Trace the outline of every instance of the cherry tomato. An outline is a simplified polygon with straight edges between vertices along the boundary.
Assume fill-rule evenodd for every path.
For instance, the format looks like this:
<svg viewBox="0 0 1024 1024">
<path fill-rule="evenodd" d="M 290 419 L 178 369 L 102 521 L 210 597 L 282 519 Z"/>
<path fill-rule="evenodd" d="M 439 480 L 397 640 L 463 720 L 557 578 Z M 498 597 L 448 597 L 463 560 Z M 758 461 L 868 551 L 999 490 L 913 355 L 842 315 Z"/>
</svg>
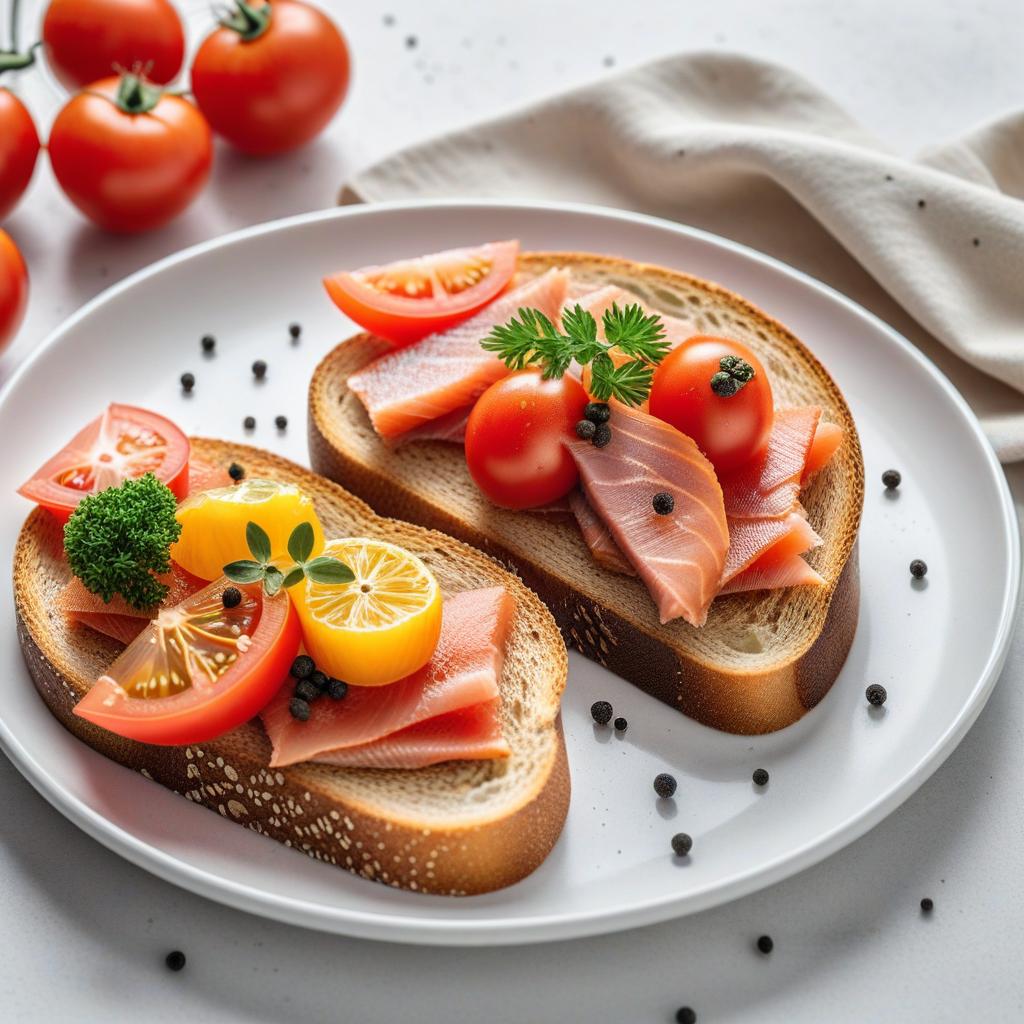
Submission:
<svg viewBox="0 0 1024 1024">
<path fill-rule="evenodd" d="M 176 77 L 182 66 L 185 47 L 184 29 L 176 10 L 168 0 L 51 0 L 43 21 L 43 37 L 48 63 L 64 86 L 72 92 L 96 81 L 124 71 L 142 70 L 153 83 L 166 84 Z"/>
<path fill-rule="evenodd" d="M 59 113 L 51 130 L 48 146 L 52 167 L 62 189 L 82 212 L 101 227 L 119 233 L 139 232 L 159 227 L 183 211 L 192 202 L 207 181 L 212 159 L 211 130 L 202 115 L 185 99 L 164 93 L 132 73 L 102 80 L 72 98 Z"/>
<path fill-rule="evenodd" d="M 28 278 L 26 266 L 20 252 L 8 234 L 0 230 L 0 350 L 13 338 L 23 318 L 27 302 L 28 290 Z"/>
<path fill-rule="evenodd" d="M 19 99 L 7 89 L 0 88 L 0 221 L 4 220 L 20 198 L 30 181 L 40 147 L 39 139 L 32 117 Z"/>
<path fill-rule="evenodd" d="M 186 435 L 169 419 L 141 408 L 112 403 L 103 414 L 88 424 L 58 452 L 45 463 L 17 492 L 66 520 L 84 497 L 151 471 L 169 487 L 178 499 L 186 498 L 190 486 L 189 463 L 190 443 Z"/>
<path fill-rule="evenodd" d="M 720 337 L 696 336 L 687 340 L 667 355 L 655 371 L 649 401 L 649 412 L 691 437 L 721 476 L 735 470 L 762 452 L 767 444 L 774 416 L 771 386 L 764 368 L 753 351 L 741 343 Z M 722 362 L 734 356 L 754 370 L 753 377 L 744 383 L 726 372 Z M 724 380 L 713 388 L 711 379 L 718 374 L 725 374 L 731 382 Z M 734 388 L 734 394 L 724 395 Z"/>
<path fill-rule="evenodd" d="M 244 152 L 255 155 L 279 154 L 306 144 L 322 131 L 340 106 L 348 89 L 350 70 L 349 50 L 341 33 L 324 13 L 298 0 L 277 0 L 261 5 L 235 0 L 233 11 L 201 45 L 192 65 L 191 82 L 196 102 L 216 132 Z"/>
<path fill-rule="evenodd" d="M 222 596 L 228 580 L 223 577 L 173 607 L 164 608 L 99 679 L 73 710 L 75 714 L 117 735 L 156 745 L 178 745 L 212 740 L 256 716 L 280 688 L 297 653 L 301 637 L 299 619 L 285 590 L 271 598 L 264 595 L 261 583 L 239 587 L 243 596 L 239 605 L 226 609 Z"/>
<path fill-rule="evenodd" d="M 515 271 L 519 245 L 518 241 L 504 241 L 463 249 L 455 249 L 379 266 L 372 266 L 351 272 L 340 272 L 324 279 L 324 284 L 331 298 L 341 311 L 365 329 L 400 346 L 407 345 L 432 333 L 448 329 L 481 309 L 506 288 Z"/>
<path fill-rule="evenodd" d="M 497 505 L 513 509 L 539 507 L 563 497 L 578 483 L 578 470 L 565 442 L 574 438 L 574 425 L 582 418 L 588 396 L 578 381 L 569 376 L 545 381 L 538 370 L 525 370 L 502 379 L 485 391 L 472 410 L 466 429 L 465 452 L 470 475 L 486 496 Z"/>
</svg>

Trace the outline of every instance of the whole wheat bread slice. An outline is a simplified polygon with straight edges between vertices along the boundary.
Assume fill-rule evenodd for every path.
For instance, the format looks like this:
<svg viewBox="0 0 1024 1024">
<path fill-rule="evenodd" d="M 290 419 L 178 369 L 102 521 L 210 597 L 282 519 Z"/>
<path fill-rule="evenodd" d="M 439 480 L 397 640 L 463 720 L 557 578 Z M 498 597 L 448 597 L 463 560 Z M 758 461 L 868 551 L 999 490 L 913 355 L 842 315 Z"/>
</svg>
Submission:
<svg viewBox="0 0 1024 1024">
<path fill-rule="evenodd" d="M 67 729 L 104 755 L 254 831 L 314 857 L 391 886 L 427 893 L 462 895 L 491 891 L 523 879 L 543 861 L 562 831 L 571 789 L 558 709 L 567 674 L 567 653 L 554 621 L 539 599 L 489 558 L 440 533 L 378 517 L 366 505 L 332 483 L 292 463 L 255 448 L 193 438 L 193 453 L 211 464 L 241 463 L 249 475 L 296 483 L 311 495 L 327 536 L 378 536 L 415 552 L 430 566 L 445 593 L 496 585 L 508 587 L 517 602 L 501 680 L 503 730 L 513 752 L 508 760 L 449 763 L 413 771 L 349 770 L 308 763 L 269 770 L 270 743 L 261 725 L 255 720 L 214 741 L 186 747 L 157 747 L 122 739 L 71 714 L 75 704 L 122 648 L 118 643 L 84 627 L 70 625 L 55 608 L 54 596 L 70 575 L 62 555 L 62 529 L 41 509 L 28 516 L 15 549 L 14 582 L 20 642 L 33 680 L 50 709 Z"/>
<path fill-rule="evenodd" d="M 856 630 L 859 596 L 856 542 L 863 500 L 863 461 L 854 420 L 836 384 L 804 344 L 778 323 L 742 298 L 714 284 L 664 268 L 607 257 L 575 253 L 531 253 L 520 256 L 519 272 L 531 277 L 557 265 L 571 269 L 575 283 L 617 284 L 638 294 L 652 309 L 693 320 L 700 332 L 734 337 L 752 346 L 769 370 L 777 406 L 820 405 L 824 419 L 842 426 L 846 439 L 838 454 L 801 495 L 811 522 L 825 542 L 807 558 L 827 585 L 734 595 L 715 600 L 705 627 L 697 630 L 680 620 L 661 626 L 654 603 L 642 583 L 597 566 L 575 526 L 553 517 L 506 511 L 492 506 L 470 480 L 461 447 L 441 442 L 418 442 L 394 448 L 379 440 L 359 399 L 346 388 L 347 376 L 387 349 L 387 343 L 364 334 L 343 342 L 320 363 L 310 384 L 310 456 L 313 469 L 347 486 L 380 512 L 438 529 L 467 541 L 513 568 L 552 610 L 568 642 L 615 673 L 699 721 L 734 733 L 763 733 L 790 725 L 825 696 L 843 665 Z"/>
</svg>

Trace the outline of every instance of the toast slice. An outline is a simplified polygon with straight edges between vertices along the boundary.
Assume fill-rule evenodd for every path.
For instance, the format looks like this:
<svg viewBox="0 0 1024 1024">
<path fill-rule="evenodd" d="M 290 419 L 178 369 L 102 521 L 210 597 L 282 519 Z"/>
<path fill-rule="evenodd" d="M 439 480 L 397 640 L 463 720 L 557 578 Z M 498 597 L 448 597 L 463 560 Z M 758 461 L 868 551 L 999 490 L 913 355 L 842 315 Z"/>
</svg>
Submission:
<svg viewBox="0 0 1024 1024">
<path fill-rule="evenodd" d="M 415 552 L 430 566 L 445 593 L 496 585 L 507 587 L 517 602 L 501 679 L 503 731 L 513 751 L 507 761 L 451 762 L 413 771 L 351 770 L 310 763 L 269 770 L 270 742 L 256 719 L 212 742 L 183 747 L 158 747 L 123 739 L 72 714 L 72 708 L 122 648 L 118 643 L 81 626 L 70 625 L 55 608 L 54 596 L 70 575 L 62 554 L 62 532 L 49 514 L 37 509 L 27 518 L 14 552 L 14 583 L 20 643 L 36 687 L 56 717 L 70 731 L 104 755 L 254 831 L 369 879 L 424 893 L 464 895 L 496 890 L 524 878 L 544 860 L 562 831 L 571 789 L 558 709 L 567 674 L 567 653 L 554 621 L 539 599 L 489 558 L 452 539 L 420 527 L 378 518 L 366 505 L 336 485 L 292 463 L 252 447 L 193 438 L 193 454 L 211 464 L 240 463 L 249 474 L 299 484 L 313 499 L 327 536 L 379 536 Z"/>
<path fill-rule="evenodd" d="M 811 522 L 825 542 L 807 557 L 826 585 L 731 595 L 715 600 L 705 626 L 698 630 L 679 620 L 661 626 L 653 600 L 640 582 L 597 566 L 574 524 L 553 517 L 501 510 L 490 504 L 469 478 L 461 446 L 433 441 L 390 447 L 376 435 L 359 399 L 346 388 L 347 376 L 387 349 L 387 343 L 363 333 L 340 344 L 317 367 L 310 386 L 310 459 L 315 471 L 343 483 L 380 512 L 449 533 L 477 547 L 513 568 L 551 609 L 569 644 L 650 694 L 705 724 L 734 733 L 765 733 L 790 725 L 824 697 L 841 669 L 855 634 L 859 600 L 856 542 L 863 500 L 863 461 L 854 420 L 837 386 L 811 352 L 787 329 L 742 298 L 718 286 L 673 270 L 609 257 L 572 253 L 522 254 L 518 271 L 527 278 L 557 265 L 571 269 L 574 283 L 617 284 L 638 294 L 651 309 L 692 320 L 700 332 L 734 337 L 753 347 L 769 371 L 777 406 L 819 404 L 825 419 L 843 427 L 846 442 L 801 496 Z"/>
</svg>

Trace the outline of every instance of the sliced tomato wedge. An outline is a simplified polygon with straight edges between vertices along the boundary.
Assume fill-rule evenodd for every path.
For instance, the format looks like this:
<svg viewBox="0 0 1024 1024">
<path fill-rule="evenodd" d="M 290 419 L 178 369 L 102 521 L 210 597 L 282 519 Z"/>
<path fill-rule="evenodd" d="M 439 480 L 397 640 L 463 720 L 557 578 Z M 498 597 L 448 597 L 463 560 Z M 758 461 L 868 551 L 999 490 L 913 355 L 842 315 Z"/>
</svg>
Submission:
<svg viewBox="0 0 1024 1024">
<path fill-rule="evenodd" d="M 242 601 L 234 608 L 225 608 L 222 595 L 229 582 L 222 577 L 174 607 L 164 608 L 114 662 L 73 710 L 75 714 L 117 735 L 155 745 L 179 745 L 210 740 L 227 732 L 256 715 L 280 688 L 297 653 L 301 637 L 299 620 L 286 591 L 267 598 L 260 583 L 241 587 Z"/>
<path fill-rule="evenodd" d="M 84 497 L 151 471 L 167 485 L 179 500 L 187 496 L 189 489 L 189 464 L 190 446 L 187 436 L 170 420 L 158 414 L 133 406 L 111 404 L 104 413 L 88 424 L 63 448 L 42 466 L 17 492 L 49 510 L 65 521 Z"/>
<path fill-rule="evenodd" d="M 400 261 L 383 266 L 370 266 L 351 272 L 340 272 L 324 278 L 324 284 L 332 300 L 344 314 L 366 330 L 399 346 L 405 346 L 428 335 L 451 327 L 483 308 L 507 287 L 514 274 L 519 250 L 519 241 L 510 240 L 485 244 L 474 248 L 460 248 Z"/>
</svg>

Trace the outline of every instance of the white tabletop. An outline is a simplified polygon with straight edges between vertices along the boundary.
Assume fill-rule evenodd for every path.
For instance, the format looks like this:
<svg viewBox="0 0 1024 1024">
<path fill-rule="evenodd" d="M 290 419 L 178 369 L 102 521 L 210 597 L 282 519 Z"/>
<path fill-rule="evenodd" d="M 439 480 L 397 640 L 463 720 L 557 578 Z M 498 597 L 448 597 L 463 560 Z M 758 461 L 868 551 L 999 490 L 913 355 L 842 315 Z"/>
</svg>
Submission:
<svg viewBox="0 0 1024 1024">
<path fill-rule="evenodd" d="M 702 1021 L 1024 1020 L 1022 841 L 1024 837 L 1024 638 L 1017 636 L 1000 686 L 964 743 L 916 796 L 869 835 L 812 870 L 742 901 L 680 921 L 609 937 L 525 948 L 449 951 L 385 945 L 321 935 L 251 917 L 183 892 L 109 854 L 54 811 L 0 757 L 0 1015 L 9 1020 L 398 1022 L 671 1021 L 678 1005 L 691 1004 Z M 34 289 L 25 327 L 0 362 L 0 383 L 41 338 L 92 295 L 135 269 L 184 246 L 251 223 L 331 205 L 345 175 L 407 142 L 643 59 L 683 49 L 732 49 L 788 63 L 826 87 L 896 151 L 908 153 L 1021 104 L 1020 67 L 1024 22 L 1018 0 L 859 0 L 854 4 L 826 4 L 813 0 L 722 0 L 700 5 L 668 0 L 487 3 L 393 0 L 381 5 L 329 1 L 354 50 L 355 80 L 349 102 L 323 139 L 291 157 L 257 163 L 219 149 L 212 185 L 187 215 L 162 232 L 138 238 L 110 238 L 89 227 L 60 195 L 42 158 L 29 194 L 6 226 L 28 259 Z M 13 83 L 46 127 L 61 99 L 45 71 L 33 70 Z M 186 970 L 171 974 L 162 961 L 171 948 L 187 952 Z M 182 3 L 195 30 L 205 23 L 205 2 Z M 24 35 L 29 39 L 43 4 L 26 3 Z M 770 958 L 757 953 L 752 942 L 764 932 L 776 939 Z M 1019 505 L 1024 496 L 1023 469 L 1009 472 Z M 918 910 L 923 895 L 936 901 L 930 918 Z"/>
</svg>

